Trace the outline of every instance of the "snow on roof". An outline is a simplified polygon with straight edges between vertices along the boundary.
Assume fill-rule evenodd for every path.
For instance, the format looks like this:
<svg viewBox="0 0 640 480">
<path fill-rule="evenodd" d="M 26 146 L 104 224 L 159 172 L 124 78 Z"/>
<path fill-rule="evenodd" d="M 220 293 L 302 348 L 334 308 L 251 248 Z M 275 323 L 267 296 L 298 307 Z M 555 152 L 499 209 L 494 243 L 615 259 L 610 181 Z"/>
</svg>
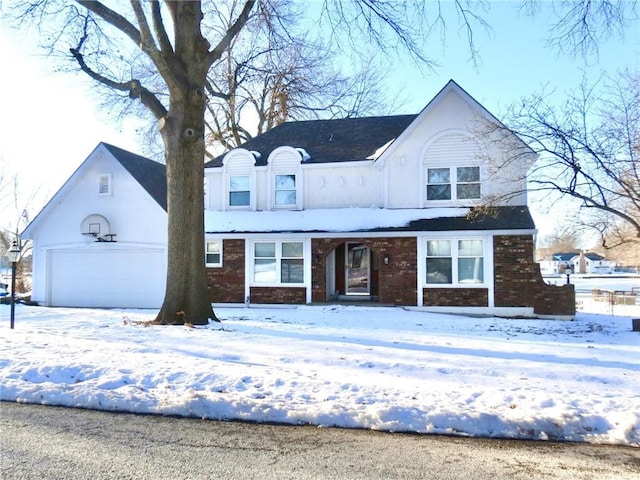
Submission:
<svg viewBox="0 0 640 480">
<path fill-rule="evenodd" d="M 395 138 L 393 138 L 386 143 L 382 146 L 377 149 L 373 154 L 367 157 L 365 157 L 369 160 L 375 160 L 380 157 L 395 140 Z"/>
<path fill-rule="evenodd" d="M 411 221 L 436 218 L 464 217 L 469 212 L 468 208 L 395 209 L 376 208 L 319 209 L 292 211 L 205 211 L 205 231 L 222 233 L 237 232 L 280 232 L 303 231 L 348 232 L 355 231 L 364 231 L 380 228 L 407 227 Z"/>
</svg>

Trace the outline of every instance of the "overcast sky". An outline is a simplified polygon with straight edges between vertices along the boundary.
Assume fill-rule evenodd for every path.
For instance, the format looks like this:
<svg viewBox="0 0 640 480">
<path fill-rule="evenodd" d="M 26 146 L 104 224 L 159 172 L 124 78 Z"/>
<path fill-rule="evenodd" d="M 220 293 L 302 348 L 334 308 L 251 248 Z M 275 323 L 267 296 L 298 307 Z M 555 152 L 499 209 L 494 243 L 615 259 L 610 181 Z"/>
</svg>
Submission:
<svg viewBox="0 0 640 480">
<path fill-rule="evenodd" d="M 391 62 L 394 72 L 388 80 L 388 91 L 402 90 L 406 101 L 397 113 L 417 113 L 452 78 L 498 118 L 512 101 L 543 89 L 554 90 L 558 99 L 579 85 L 584 75 L 594 80 L 606 72 L 610 74 L 623 67 L 638 68 L 640 55 L 640 22 L 636 21 L 627 28 L 625 41 L 615 38 L 600 45 L 599 55 L 587 59 L 559 54 L 546 44 L 550 19 L 549 14 L 541 14 L 534 21 L 518 12 L 518 2 L 491 2 L 491 11 L 484 14 L 493 31 L 475 30 L 475 40 L 479 55 L 476 66 L 471 60 L 465 31 L 458 30 L 454 16 L 450 16 L 445 41 L 436 36 L 428 46 L 427 56 L 439 64 L 434 70 L 418 69 L 408 58 L 384 60 Z M 101 140 L 135 152 L 143 153 L 135 134 L 135 120 L 117 124 L 109 121 L 104 112 L 98 110 L 98 101 L 92 94 L 89 80 L 80 74 L 55 73 L 56 65 L 37 46 L 37 38 L 33 32 L 18 32 L 0 24 L 0 64 L 4 67 L 0 79 L 0 104 L 4 112 L 0 117 L 0 164 L 5 176 L 18 173 L 21 198 L 29 197 L 37 189 L 36 198 L 29 204 L 31 218 L 76 169 Z M 16 214 L 0 208 L 0 226 L 6 226 Z M 445 7 L 450 9 L 453 5 L 445 2 Z"/>
</svg>

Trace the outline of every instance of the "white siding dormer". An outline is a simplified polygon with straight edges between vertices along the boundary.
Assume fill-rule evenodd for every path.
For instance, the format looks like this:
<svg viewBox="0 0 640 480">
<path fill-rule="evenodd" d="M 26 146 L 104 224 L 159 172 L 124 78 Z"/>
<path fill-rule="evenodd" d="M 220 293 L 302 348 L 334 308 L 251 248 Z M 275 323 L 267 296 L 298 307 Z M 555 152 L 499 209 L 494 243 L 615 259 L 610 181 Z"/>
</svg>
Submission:
<svg viewBox="0 0 640 480">
<path fill-rule="evenodd" d="M 485 193 L 486 171 L 484 167 L 487 158 L 481 145 L 472 134 L 463 130 L 449 130 L 440 133 L 434 137 L 426 144 L 422 154 L 422 167 L 420 172 L 423 203 L 424 206 L 446 205 L 459 205 L 470 206 L 479 204 Z"/>
<path fill-rule="evenodd" d="M 230 152 L 225 156 L 222 168 L 221 180 L 222 184 L 219 190 L 222 197 L 221 204 L 224 210 L 251 210 L 255 212 L 258 192 L 257 191 L 256 172 L 255 168 L 256 154 L 242 148 L 238 148 Z"/>
<path fill-rule="evenodd" d="M 268 187 L 267 200 L 267 208 L 271 210 L 281 209 L 298 210 L 303 210 L 303 171 L 301 167 L 301 163 L 304 159 L 300 152 L 296 148 L 285 146 L 275 149 L 270 155 L 268 160 L 267 177 Z"/>
</svg>

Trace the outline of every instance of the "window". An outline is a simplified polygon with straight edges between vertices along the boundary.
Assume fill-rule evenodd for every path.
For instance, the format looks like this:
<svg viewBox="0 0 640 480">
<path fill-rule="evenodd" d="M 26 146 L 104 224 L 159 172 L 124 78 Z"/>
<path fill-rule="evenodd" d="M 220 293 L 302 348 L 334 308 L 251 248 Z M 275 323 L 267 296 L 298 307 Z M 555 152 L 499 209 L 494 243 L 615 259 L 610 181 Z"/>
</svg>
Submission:
<svg viewBox="0 0 640 480">
<path fill-rule="evenodd" d="M 483 244 L 482 240 L 458 240 L 458 282 L 468 284 L 480 284 L 484 282 Z"/>
<path fill-rule="evenodd" d="M 476 166 L 474 167 L 463 167 L 427 168 L 427 201 L 452 200 L 462 200 L 477 199 L 481 198 L 480 173 L 480 168 Z M 452 178 L 455 178 L 455 188 L 452 189 Z"/>
<path fill-rule="evenodd" d="M 222 266 L 222 241 L 206 241 L 206 247 L 205 258 L 207 266 L 215 266 L 217 267 Z"/>
<path fill-rule="evenodd" d="M 256 242 L 254 245 L 254 282 L 258 284 L 299 284 L 304 283 L 304 273 L 303 242 Z"/>
<path fill-rule="evenodd" d="M 229 179 L 229 206 L 236 207 L 245 207 L 250 205 L 250 176 L 231 176 Z"/>
<path fill-rule="evenodd" d="M 429 168 L 427 176 L 427 200 L 451 200 L 450 172 L 449 168 L 441 168 L 433 169 Z"/>
<path fill-rule="evenodd" d="M 431 285 L 436 284 L 461 285 L 478 284 L 484 284 L 484 245 L 483 240 L 477 239 L 463 240 L 428 240 L 426 247 L 426 283 Z"/>
<path fill-rule="evenodd" d="M 104 174 L 99 176 L 98 194 L 101 195 L 110 195 L 111 193 L 111 175 L 109 174 Z"/>
<path fill-rule="evenodd" d="M 293 174 L 289 174 L 285 175 L 275 175 L 275 206 L 291 206 L 296 205 L 296 176 Z"/>
<path fill-rule="evenodd" d="M 428 283 L 452 284 L 452 272 L 451 241 L 447 240 L 432 240 L 427 242 L 426 277 Z"/>
<path fill-rule="evenodd" d="M 456 194 L 458 199 L 480 199 L 480 176 L 479 167 L 458 167 L 456 173 L 457 177 Z"/>
</svg>

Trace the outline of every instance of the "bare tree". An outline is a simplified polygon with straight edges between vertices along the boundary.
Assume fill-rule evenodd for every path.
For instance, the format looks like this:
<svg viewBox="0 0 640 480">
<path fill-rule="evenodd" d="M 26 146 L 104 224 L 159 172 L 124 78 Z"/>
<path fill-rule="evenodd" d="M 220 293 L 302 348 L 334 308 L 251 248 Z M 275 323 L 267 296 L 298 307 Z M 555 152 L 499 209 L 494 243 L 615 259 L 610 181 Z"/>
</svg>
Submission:
<svg viewBox="0 0 640 480">
<path fill-rule="evenodd" d="M 263 16 L 268 24 L 273 19 L 275 0 L 246 0 L 240 3 L 231 21 L 221 29 L 203 33 L 203 13 L 200 1 L 131 1 L 128 8 L 122 3 L 112 9 L 100 1 L 78 0 L 72 4 L 63 1 L 43 0 L 22 6 L 22 18 L 37 19 L 38 25 L 56 20 L 57 30 L 51 30 L 51 42 L 69 39 L 73 42 L 69 52 L 79 68 L 98 84 L 113 90 L 123 92 L 146 107 L 157 121 L 163 142 L 167 176 L 168 206 L 168 245 L 167 286 L 163 304 L 155 321 L 164 324 L 203 324 L 216 319 L 210 303 L 204 261 L 204 213 L 202 167 L 205 156 L 205 113 L 207 106 L 208 75 L 213 65 L 221 61 L 225 52 L 245 27 L 253 11 Z M 394 24 L 401 17 L 391 9 L 385 23 Z M 409 48 L 414 47 L 407 36 L 400 38 Z M 375 8 L 376 2 L 364 2 L 365 8 Z"/>
<path fill-rule="evenodd" d="M 597 56 L 601 42 L 611 38 L 623 38 L 625 28 L 633 21 L 637 20 L 638 10 L 638 0 L 566 0 L 547 2 L 540 0 L 524 0 L 521 4 L 522 11 L 531 16 L 535 16 L 540 13 L 541 7 L 546 4 L 552 8 L 551 24 L 549 28 L 548 45 L 565 54 L 572 55 L 579 54 L 585 58 L 593 53 Z"/>
<path fill-rule="evenodd" d="M 382 111 L 386 106 L 382 91 L 385 69 L 375 67 L 376 63 L 369 58 L 365 67 L 345 74 L 336 68 L 334 60 L 338 55 L 326 44 L 312 38 L 307 27 L 303 28 L 300 19 L 304 18 L 304 12 L 294 8 L 288 1 L 279 1 L 273 16 L 252 15 L 247 24 L 247 28 L 232 41 L 220 62 L 213 66 L 208 76 L 207 91 L 209 98 L 206 121 L 208 127 L 207 144 L 230 149 L 288 120 L 343 117 L 369 114 Z M 219 13 L 223 25 L 234 12 Z M 233 1 L 231 7 L 238 7 Z"/>
<path fill-rule="evenodd" d="M 613 79 L 604 79 L 596 85 L 584 85 L 560 107 L 554 107 L 543 93 L 525 98 L 510 110 L 507 122 L 512 130 L 529 144 L 541 156 L 529 176 L 530 191 L 549 192 L 580 201 L 582 223 L 598 231 L 603 245 L 613 246 L 625 242 L 640 242 L 640 86 L 638 72 L 624 71 Z"/>
<path fill-rule="evenodd" d="M 213 63 L 208 74 L 205 89 L 207 100 L 205 115 L 205 127 L 206 155 L 211 158 L 248 140 L 288 120 L 343 117 L 387 113 L 393 110 L 400 100 L 384 94 L 384 80 L 389 67 L 380 66 L 371 58 L 366 59 L 358 71 L 349 62 L 347 71 L 340 62 L 334 61 L 338 54 L 327 43 L 315 39 L 305 23 L 306 13 L 291 0 L 271 0 L 268 16 L 258 9 L 252 10 L 243 29 L 233 38 L 218 61 Z M 219 35 L 231 25 L 242 8 L 243 2 L 233 0 L 209 5 L 201 26 L 205 36 Z M 131 116 L 143 118 L 151 113 L 142 104 L 130 101 L 126 92 L 104 89 L 102 96 L 102 110 L 116 114 L 120 119 Z M 164 83 L 157 73 L 142 64 L 131 68 L 140 72 L 139 79 L 161 99 L 166 95 Z M 156 139 L 157 130 L 151 120 L 146 127 L 141 127 L 143 138 Z M 160 144 L 145 145 L 145 153 L 153 157 L 160 157 L 156 152 L 164 150 Z M 127 53 L 132 64 L 142 63 L 141 56 Z"/>
<path fill-rule="evenodd" d="M 165 324 L 185 323 L 202 324 L 216 319 L 209 301 L 204 262 L 204 217 L 202 165 L 206 152 L 205 144 L 207 96 L 215 96 L 208 88 L 208 76 L 212 66 L 221 62 L 226 51 L 247 26 L 252 14 L 261 16 L 267 26 L 276 26 L 280 20 L 276 13 L 278 0 L 233 0 L 217 3 L 207 15 L 215 16 L 221 11 L 214 7 L 237 4 L 227 23 L 220 28 L 206 28 L 201 1 L 158 1 L 118 3 L 112 8 L 99 1 L 77 0 L 72 3 L 61 0 L 35 0 L 18 4 L 21 20 L 31 20 L 42 28 L 49 23 L 47 36 L 51 49 L 70 40 L 72 47 L 67 49 L 78 68 L 103 87 L 126 94 L 131 99 L 140 102 L 157 121 L 163 143 L 167 174 L 168 200 L 168 250 L 167 287 L 163 304 L 155 321 Z M 381 52 L 391 55 L 401 47 L 422 63 L 428 59 L 424 46 L 430 33 L 444 31 L 445 23 L 440 4 L 420 1 L 392 2 L 384 0 L 327 0 L 323 5 L 329 33 L 345 32 L 348 43 L 356 48 L 367 40 Z M 473 39 L 474 26 L 485 25 L 477 12 L 487 6 L 482 2 L 456 0 L 454 4 L 462 26 L 467 32 L 473 59 L 475 50 Z M 277 74 L 270 83 L 272 110 L 271 118 L 275 123 L 286 114 L 282 109 L 291 107 L 284 99 L 290 92 Z M 425 14 L 428 9 L 436 13 L 430 19 Z M 272 27 L 269 32 L 287 32 Z"/>
<path fill-rule="evenodd" d="M 579 251 L 581 242 L 580 233 L 573 224 L 568 224 L 559 227 L 555 232 L 549 234 L 542 239 L 541 243 L 543 247 L 549 254 L 563 252 L 569 253 Z"/>
<path fill-rule="evenodd" d="M 16 268 L 16 292 L 27 292 L 30 288 L 26 273 L 31 271 L 31 242 L 22 241 L 19 237 L 19 231 L 27 226 L 30 221 L 29 209 L 31 208 L 38 193 L 38 189 L 34 188 L 29 194 L 22 194 L 20 187 L 19 174 L 9 175 L 4 168 L 4 164 L 0 162 L 0 209 L 3 213 L 3 222 L 0 226 L 0 254 L 3 258 L 5 253 L 10 249 L 14 241 L 18 242 L 21 253 L 21 259 Z"/>
</svg>

